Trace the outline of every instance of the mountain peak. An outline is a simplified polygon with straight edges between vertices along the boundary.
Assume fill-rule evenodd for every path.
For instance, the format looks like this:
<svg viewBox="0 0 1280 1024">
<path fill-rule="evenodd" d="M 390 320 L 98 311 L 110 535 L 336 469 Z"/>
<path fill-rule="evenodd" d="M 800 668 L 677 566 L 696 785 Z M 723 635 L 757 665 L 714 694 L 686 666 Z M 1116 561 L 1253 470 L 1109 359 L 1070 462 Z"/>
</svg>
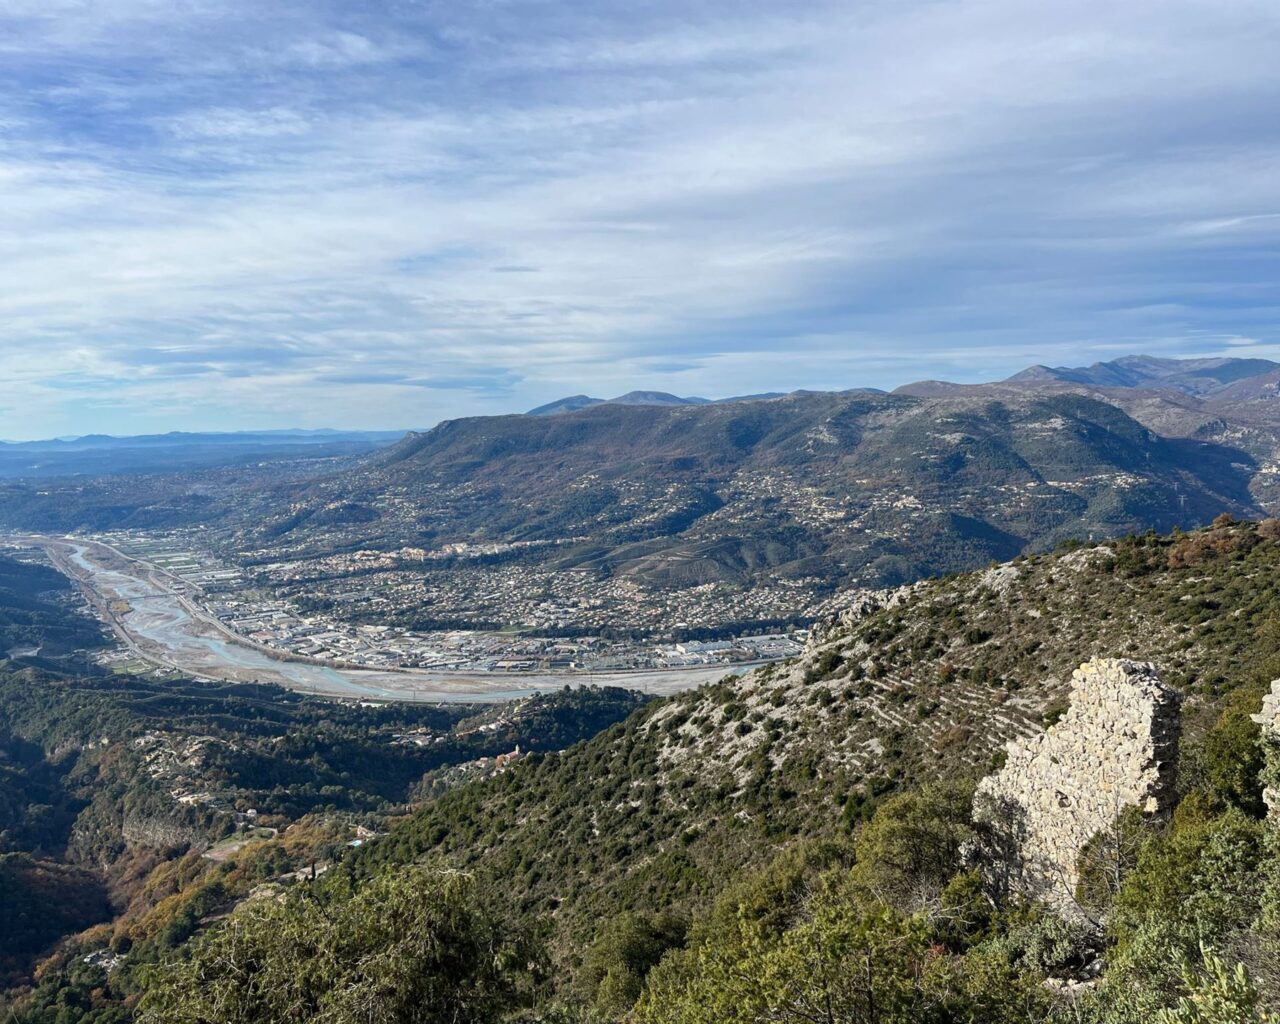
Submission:
<svg viewBox="0 0 1280 1024">
<path fill-rule="evenodd" d="M 699 397 L 681 397 L 670 393 L 657 391 L 633 390 L 623 395 L 607 400 L 596 398 L 583 394 L 566 397 L 532 409 L 525 415 L 536 416 L 558 415 L 573 412 L 603 404 L 635 406 L 675 406 L 711 404 L 711 400 Z"/>
<path fill-rule="evenodd" d="M 709 399 L 698 397 L 681 397 L 667 392 L 635 390 L 613 399 L 609 400 L 607 404 L 630 405 L 661 405 L 665 406 L 684 405 L 696 405 L 711 404 Z"/>
<path fill-rule="evenodd" d="M 1085 367 L 1034 365 L 1006 379 L 1005 384 L 1036 384 L 1050 382 L 1072 383 L 1092 386 L 1125 388 L 1164 387 L 1197 396 L 1211 395 L 1243 380 L 1280 370 L 1280 364 L 1267 359 L 1222 357 L 1182 359 L 1164 358 L 1145 355 L 1130 355 L 1110 361 L 1097 362 Z"/>
<path fill-rule="evenodd" d="M 564 414 L 604 403 L 604 400 L 596 398 L 583 394 L 578 394 L 553 401 L 530 410 L 525 414 L 531 416 L 543 416 Z"/>
</svg>

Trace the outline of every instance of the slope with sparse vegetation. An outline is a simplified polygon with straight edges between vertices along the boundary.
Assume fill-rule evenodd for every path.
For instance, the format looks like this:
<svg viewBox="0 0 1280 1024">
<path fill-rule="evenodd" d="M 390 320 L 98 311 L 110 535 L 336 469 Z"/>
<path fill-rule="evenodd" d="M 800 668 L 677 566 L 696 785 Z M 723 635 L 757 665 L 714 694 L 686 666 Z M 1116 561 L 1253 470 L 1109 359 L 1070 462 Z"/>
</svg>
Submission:
<svg viewBox="0 0 1280 1024">
<path fill-rule="evenodd" d="M 167 945 L 144 941 L 109 970 L 51 969 L 16 1020 L 44 1024 L 58 998 L 83 998 L 101 1021 L 134 1001 L 149 1020 L 215 1021 L 214 995 L 248 1020 L 434 1020 L 427 1007 L 387 1002 L 377 1018 L 361 1017 L 342 996 L 440 968 L 435 950 L 486 943 L 504 972 L 477 983 L 496 1000 L 468 1019 L 710 1024 L 723 1021 L 1083 1021 L 1096 1024 L 1260 1022 L 1280 1004 L 1280 908 L 1274 828 L 1264 821 L 1257 728 L 1251 720 L 1266 681 L 1280 673 L 1280 524 L 1221 519 L 1206 530 L 1072 547 L 892 592 L 858 594 L 798 660 L 648 705 L 596 737 L 562 752 L 532 755 L 503 773 L 438 794 L 380 838 L 343 857 L 315 884 L 301 877 L 283 903 L 245 904 L 226 925 L 189 909 L 190 928 Z M 1000 763 L 1002 741 L 1036 732 L 1060 715 L 1069 670 L 1092 654 L 1151 660 L 1183 695 L 1176 809 L 1168 819 L 1120 819 L 1082 854 L 1079 898 L 1089 917 L 1067 921 L 1026 899 L 993 900 L 966 858 L 978 829 L 969 810 L 973 782 Z M 371 962 L 356 928 L 341 967 L 300 978 L 272 973 L 282 950 L 314 950 L 323 965 L 346 941 L 330 929 L 350 913 L 370 917 L 368 942 L 397 952 Z M 377 918 L 397 884 L 446 915 L 421 941 Z M 262 963 L 256 971 L 230 975 L 220 968 L 233 941 Z M 197 998 L 186 978 L 199 975 L 215 985 Z"/>
</svg>

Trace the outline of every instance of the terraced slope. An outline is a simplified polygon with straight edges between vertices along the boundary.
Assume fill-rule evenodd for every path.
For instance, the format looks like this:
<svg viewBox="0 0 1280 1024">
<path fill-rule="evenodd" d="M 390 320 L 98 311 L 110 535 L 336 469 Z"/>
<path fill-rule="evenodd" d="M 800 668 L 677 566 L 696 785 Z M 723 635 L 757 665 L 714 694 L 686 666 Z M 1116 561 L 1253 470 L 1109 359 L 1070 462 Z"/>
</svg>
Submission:
<svg viewBox="0 0 1280 1024">
<path fill-rule="evenodd" d="M 761 861 L 795 838 L 846 833 L 894 789 L 932 779 L 985 773 L 1010 737 L 1032 734 L 1058 713 L 1071 669 L 1094 654 L 1153 660 L 1184 694 L 1186 749 L 1193 765 L 1196 737 L 1230 691 L 1280 669 L 1280 523 L 1232 525 L 1223 521 L 1208 531 L 1168 537 L 1149 535 L 1014 562 L 893 592 L 852 596 L 847 611 L 797 661 L 657 703 L 584 745 L 531 761 L 489 782 L 462 788 L 430 804 L 345 867 L 357 876 L 418 859 L 441 860 L 477 871 L 524 914 L 549 916 L 568 966 L 604 921 L 624 908 L 671 911 L 700 905 L 740 866 Z"/>
</svg>

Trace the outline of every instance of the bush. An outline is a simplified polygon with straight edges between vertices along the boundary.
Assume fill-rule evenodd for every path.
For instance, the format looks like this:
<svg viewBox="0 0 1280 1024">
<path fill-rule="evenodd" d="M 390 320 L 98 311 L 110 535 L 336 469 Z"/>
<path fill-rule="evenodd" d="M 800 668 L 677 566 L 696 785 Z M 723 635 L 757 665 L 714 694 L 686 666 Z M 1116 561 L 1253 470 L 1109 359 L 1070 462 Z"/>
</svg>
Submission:
<svg viewBox="0 0 1280 1024">
<path fill-rule="evenodd" d="M 965 783 L 940 783 L 894 797 L 882 804 L 856 840 L 856 863 L 851 874 L 854 886 L 865 898 L 877 900 L 904 912 L 912 912 L 937 897 L 960 867 L 960 848 L 973 836 L 971 817 L 972 787 Z"/>
<path fill-rule="evenodd" d="M 924 914 L 904 915 L 848 891 L 843 874 L 836 872 L 821 877 L 782 931 L 767 927 L 762 917 L 739 917 L 686 952 L 666 959 L 655 969 L 631 1019 L 638 1024 L 809 1024 L 813 1022 L 875 1022 L 879 1024 L 941 1024 L 958 1021 L 1004 1024 L 1044 1019 L 1051 998 L 1039 981 L 990 951 L 978 951 L 962 957 L 940 953 L 928 918 Z"/>
<path fill-rule="evenodd" d="M 1114 901 L 1108 932 L 1116 945 L 1111 960 L 1112 981 L 1123 986 L 1128 978 L 1161 999 L 1178 986 L 1178 964 L 1198 960 L 1201 943 L 1217 944 L 1249 927 L 1258 916 L 1264 881 L 1266 827 L 1233 807 L 1208 819 L 1195 813 L 1180 817 L 1168 834 L 1147 841 Z"/>
<path fill-rule="evenodd" d="M 1160 1010 L 1157 1018 L 1158 1024 L 1280 1024 L 1280 1016 L 1263 1011 L 1259 994 L 1242 963 L 1232 967 L 1216 952 L 1202 947 L 1201 956 L 1202 967 L 1198 969 L 1188 964 L 1183 966 L 1182 979 L 1190 993 L 1173 1008 Z"/>
<path fill-rule="evenodd" d="M 620 1015 L 631 1007 L 639 997 L 646 976 L 668 950 L 682 944 L 688 923 L 669 914 L 654 919 L 644 915 L 625 913 L 609 922 L 586 953 L 579 981 L 585 999 L 595 1010 L 608 1015 Z"/>
<path fill-rule="evenodd" d="M 413 868 L 374 881 L 352 899 L 325 906 L 307 891 L 293 891 L 282 902 L 272 898 L 252 900 L 206 937 L 193 944 L 187 956 L 158 965 L 145 974 L 139 1024 L 377 1024 L 486 1024 L 519 1005 L 530 986 L 531 948 L 517 935 L 510 935 L 475 905 L 472 883 L 463 875 Z"/>
<path fill-rule="evenodd" d="M 1200 742 L 1189 749 L 1184 759 L 1188 772 L 1197 783 L 1222 802 L 1238 807 L 1253 816 L 1260 817 L 1265 814 L 1260 777 L 1264 766 L 1260 727 L 1250 717 L 1260 706 L 1267 687 L 1256 685 L 1243 687 L 1233 694 L 1229 703 L 1217 721 Z"/>
</svg>

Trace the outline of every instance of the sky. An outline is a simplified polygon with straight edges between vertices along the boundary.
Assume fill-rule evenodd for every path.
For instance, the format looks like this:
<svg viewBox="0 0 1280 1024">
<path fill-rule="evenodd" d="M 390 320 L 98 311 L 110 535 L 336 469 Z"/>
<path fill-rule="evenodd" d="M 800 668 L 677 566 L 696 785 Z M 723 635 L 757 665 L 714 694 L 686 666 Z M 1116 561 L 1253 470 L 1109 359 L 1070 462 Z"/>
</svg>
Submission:
<svg viewBox="0 0 1280 1024">
<path fill-rule="evenodd" d="M 1034 363 L 1077 365 L 1127 354 L 1280 356 L 1280 4 L 1226 0 L 856 2 L 387 0 L 0 0 L 0 437 L 282 427 L 420 428 L 456 416 L 517 411 L 579 391 L 606 398 L 638 387 L 711 397 L 799 388 L 892 387 L 915 379 L 992 380 Z"/>
</svg>

